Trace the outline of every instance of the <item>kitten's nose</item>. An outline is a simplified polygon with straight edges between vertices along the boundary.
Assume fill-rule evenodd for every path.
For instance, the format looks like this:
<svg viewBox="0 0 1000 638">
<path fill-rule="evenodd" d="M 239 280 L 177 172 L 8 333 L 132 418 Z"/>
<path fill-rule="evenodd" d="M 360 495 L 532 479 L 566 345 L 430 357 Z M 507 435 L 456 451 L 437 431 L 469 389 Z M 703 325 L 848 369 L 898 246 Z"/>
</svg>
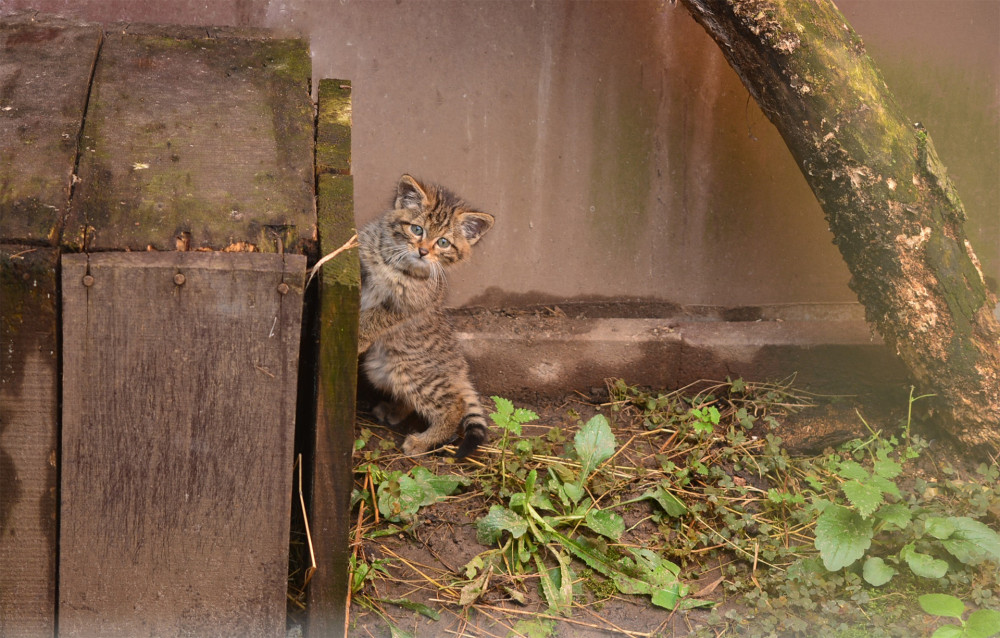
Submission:
<svg viewBox="0 0 1000 638">
<path fill-rule="evenodd" d="M 425 257 L 428 253 L 428 249 L 422 246 L 421 245 L 418 249 L 419 254 L 421 257 Z"/>
</svg>

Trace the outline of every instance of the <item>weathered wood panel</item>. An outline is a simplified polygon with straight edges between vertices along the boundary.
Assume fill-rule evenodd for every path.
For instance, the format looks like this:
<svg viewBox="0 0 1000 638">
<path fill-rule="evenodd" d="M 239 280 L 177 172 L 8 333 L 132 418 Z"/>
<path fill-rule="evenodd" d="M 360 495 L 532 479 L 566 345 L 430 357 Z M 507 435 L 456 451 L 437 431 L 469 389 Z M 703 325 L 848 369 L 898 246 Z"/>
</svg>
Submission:
<svg viewBox="0 0 1000 638">
<path fill-rule="evenodd" d="M 64 408 L 60 546 L 59 625 L 60 636 L 283 636 L 297 371 L 305 262 L 303 255 L 156 252 L 66 255 L 62 259 Z"/>
<path fill-rule="evenodd" d="M 360 267 L 356 251 L 348 251 L 326 264 L 320 278 L 318 389 L 313 497 L 313 538 L 316 545 L 318 568 L 310 586 L 308 634 L 312 638 L 342 635 L 344 631 L 349 562 L 350 494 L 353 486 L 352 463 L 357 375 L 357 349 L 360 277 Z M 318 199 L 321 251 L 323 255 L 341 246 L 354 233 L 353 180 L 350 174 L 350 147 L 351 117 L 350 84 L 344 81 L 323 80 L 319 87 L 317 143 Z"/>
<path fill-rule="evenodd" d="M 55 603 L 57 450 L 58 446 L 58 354 L 56 314 L 56 268 L 58 256 L 56 249 L 0 244 L 0 635 L 6 638 L 53 637 Z"/>
<path fill-rule="evenodd" d="M 69 199 L 69 192 L 76 159 L 77 144 L 93 67 L 101 37 L 101 29 L 95 25 L 72 24 L 54 20 L 35 21 L 25 15 L 0 19 L 0 239 L 8 241 L 56 244 Z"/>
<path fill-rule="evenodd" d="M 148 245 L 160 250 L 174 250 L 181 235 L 192 248 L 302 252 L 316 240 L 313 163 L 313 110 L 309 93 L 311 67 L 307 42 L 300 40 L 266 40 L 231 37 L 175 38 L 180 29 L 163 27 L 160 33 L 147 26 L 140 35 L 114 30 L 107 32 L 95 72 L 82 139 L 79 178 L 63 240 L 70 246 L 91 250 L 145 250 Z"/>
</svg>

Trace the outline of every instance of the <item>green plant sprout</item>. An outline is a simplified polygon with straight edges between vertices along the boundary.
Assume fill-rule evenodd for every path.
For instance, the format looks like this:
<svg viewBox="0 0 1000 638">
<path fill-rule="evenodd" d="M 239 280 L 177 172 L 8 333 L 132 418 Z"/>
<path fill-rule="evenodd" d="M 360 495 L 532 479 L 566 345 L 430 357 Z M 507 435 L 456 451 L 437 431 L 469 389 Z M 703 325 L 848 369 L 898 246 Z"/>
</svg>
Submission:
<svg viewBox="0 0 1000 638">
<path fill-rule="evenodd" d="M 489 415 L 494 422 L 501 428 L 501 439 L 499 445 L 501 452 L 500 466 L 501 486 L 501 492 L 505 494 L 507 473 L 506 468 L 507 454 L 511 435 L 521 437 L 522 425 L 538 419 L 538 415 L 530 410 L 520 408 L 516 409 L 510 400 L 497 396 L 491 396 L 497 409 Z"/>
<path fill-rule="evenodd" d="M 1000 611 L 989 609 L 980 609 L 972 612 L 967 619 L 963 619 L 966 607 L 962 600 L 949 594 L 926 594 L 919 597 L 918 601 L 922 609 L 928 614 L 940 617 L 957 619 L 960 625 L 948 624 L 938 627 L 931 638 L 989 638 L 1000 634 Z"/>
<path fill-rule="evenodd" d="M 838 571 L 863 558 L 862 577 L 870 584 L 877 587 L 888 583 L 898 572 L 893 566 L 905 566 L 919 578 L 941 579 L 949 572 L 949 563 L 941 557 L 942 551 L 961 563 L 976 564 L 984 560 L 1000 561 L 1000 535 L 981 522 L 963 516 L 937 516 L 927 509 L 910 505 L 903 501 L 895 479 L 903 472 L 903 464 L 915 457 L 915 449 L 910 443 L 909 429 L 913 403 L 927 396 L 914 397 L 911 387 L 905 430 L 906 445 L 901 451 L 895 438 L 885 440 L 862 419 L 872 436 L 869 440 L 854 450 L 866 449 L 872 458 L 872 472 L 853 460 L 840 460 L 832 463 L 834 474 L 841 480 L 840 489 L 846 499 L 846 505 L 817 498 L 814 505 L 821 512 L 816 522 L 815 545 L 827 570 Z M 885 538 L 881 546 L 896 549 L 881 556 L 868 553 L 876 537 Z"/>
<path fill-rule="evenodd" d="M 542 592 L 552 612 L 567 615 L 572 605 L 574 573 L 572 559 L 577 558 L 590 568 L 608 578 L 620 593 L 649 595 L 653 604 L 669 609 L 700 604 L 695 601 L 683 601 L 688 589 L 679 579 L 679 567 L 652 550 L 608 545 L 608 541 L 618 542 L 625 528 L 623 518 L 615 512 L 597 507 L 587 488 L 590 479 L 600 466 L 613 456 L 617 445 L 606 418 L 599 413 L 581 427 L 574 439 L 574 455 L 580 470 L 574 471 L 565 466 L 550 466 L 547 482 L 540 483 L 535 468 L 528 473 L 522 491 L 511 494 L 507 506 L 495 504 L 477 523 L 478 540 L 485 545 L 500 545 L 499 550 L 491 550 L 478 556 L 466 566 L 469 581 L 462 589 L 464 602 L 469 605 L 483 592 L 502 559 L 513 575 L 535 570 L 539 577 Z M 517 413 L 504 402 L 497 400 L 498 410 L 506 410 L 504 418 Z M 655 499 L 668 497 L 652 493 L 641 498 Z M 552 569 L 543 561 L 546 556 L 555 561 Z M 582 528 L 595 536 L 575 534 Z M 675 497 L 676 507 L 684 507 Z"/>
</svg>

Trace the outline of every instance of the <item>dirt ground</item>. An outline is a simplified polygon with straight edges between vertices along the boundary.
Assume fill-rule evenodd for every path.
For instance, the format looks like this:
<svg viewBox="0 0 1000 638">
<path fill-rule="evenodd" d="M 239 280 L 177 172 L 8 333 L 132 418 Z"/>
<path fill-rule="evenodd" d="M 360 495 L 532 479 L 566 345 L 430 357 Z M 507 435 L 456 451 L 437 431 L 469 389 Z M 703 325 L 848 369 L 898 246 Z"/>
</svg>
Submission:
<svg viewBox="0 0 1000 638">
<path fill-rule="evenodd" d="M 704 609 L 673 612 L 650 605 L 648 598 L 584 590 L 570 618 L 546 615 L 546 605 L 536 586 L 522 587 L 523 602 L 516 600 L 504 587 L 515 585 L 495 577 L 485 595 L 473 607 L 461 608 L 453 591 L 435 586 L 461 574 L 465 564 L 487 548 L 477 542 L 475 522 L 485 511 L 482 495 L 469 487 L 457 496 L 421 509 L 409 534 L 399 533 L 361 541 L 358 554 L 369 561 L 385 559 L 392 577 L 372 580 L 362 592 L 370 599 L 404 599 L 429 606 L 441 614 L 436 622 L 408 608 L 384 603 L 380 613 L 355 602 L 351 605 L 349 637 L 378 637 L 408 635 L 417 637 L 468 636 L 482 637 L 531 636 L 530 628 L 516 623 L 533 619 L 555 622 L 555 636 L 583 638 L 613 636 L 686 636 L 706 622 L 710 612 Z M 871 425 L 898 421 L 906 397 L 853 397 L 840 400 L 826 400 L 781 419 L 776 432 L 792 454 L 815 455 L 832 446 L 866 434 L 860 414 Z M 592 389 L 590 394 L 573 393 L 559 400 L 514 396 L 515 405 L 535 411 L 540 416 L 536 425 L 525 426 L 523 437 L 536 436 L 555 426 L 568 428 L 600 411 L 610 417 L 607 394 Z M 685 568 L 681 575 L 694 597 L 716 602 L 716 614 L 739 607 L 726 598 L 718 558 Z M 415 460 L 397 456 L 385 466 L 405 471 L 418 463 L 437 473 L 473 473 L 481 463 L 496 462 L 486 455 L 457 463 L 441 454 Z M 648 519 L 652 507 L 647 500 L 623 510 L 627 532 L 622 541 L 642 546 L 644 537 L 657 529 Z M 380 427 L 367 412 L 360 412 L 357 427 L 370 429 L 376 438 L 400 444 L 405 431 Z M 395 633 L 388 620 L 407 635 Z"/>
</svg>

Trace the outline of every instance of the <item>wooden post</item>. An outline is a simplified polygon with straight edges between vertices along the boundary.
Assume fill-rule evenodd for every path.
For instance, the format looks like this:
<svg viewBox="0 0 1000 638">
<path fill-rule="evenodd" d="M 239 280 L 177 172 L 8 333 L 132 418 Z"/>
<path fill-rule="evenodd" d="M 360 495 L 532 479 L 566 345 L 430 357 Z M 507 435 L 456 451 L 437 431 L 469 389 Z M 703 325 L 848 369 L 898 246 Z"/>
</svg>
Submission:
<svg viewBox="0 0 1000 638">
<path fill-rule="evenodd" d="M 58 415 L 59 387 L 56 265 L 59 259 L 57 245 L 68 202 L 89 82 L 101 37 L 100 27 L 48 20 L 42 23 L 25 14 L 0 20 L 1 84 L 0 99 L 0 635 L 9 638 L 50 638 L 54 635 L 57 551 Z"/>
<path fill-rule="evenodd" d="M 344 635 L 349 563 L 350 496 L 353 485 L 352 463 L 357 375 L 357 348 L 360 283 L 360 267 L 356 251 L 348 251 L 325 265 L 320 278 L 318 390 L 315 447 L 312 524 L 318 567 L 309 589 L 308 636 L 315 638 Z M 351 88 L 348 81 L 322 80 L 319 87 L 316 159 L 321 255 L 339 247 L 354 234 L 353 189 L 350 162 L 351 123 Z"/>
</svg>

